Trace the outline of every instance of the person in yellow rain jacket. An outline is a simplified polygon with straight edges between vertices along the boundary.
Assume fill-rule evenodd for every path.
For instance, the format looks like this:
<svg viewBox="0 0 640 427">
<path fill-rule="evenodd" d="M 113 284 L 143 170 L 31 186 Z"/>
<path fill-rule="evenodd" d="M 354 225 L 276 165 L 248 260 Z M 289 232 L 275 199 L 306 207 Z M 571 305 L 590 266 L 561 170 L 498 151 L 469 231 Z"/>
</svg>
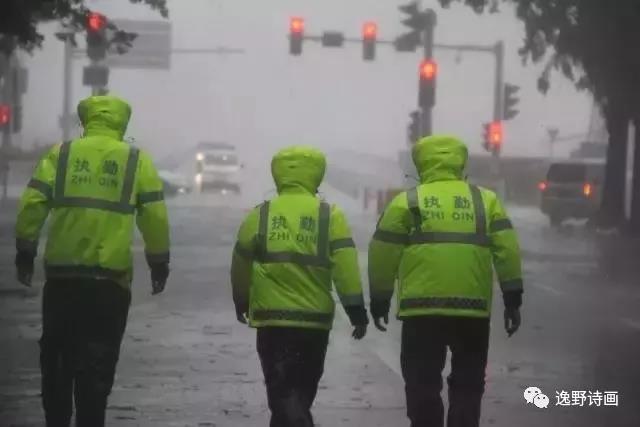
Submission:
<svg viewBox="0 0 640 427">
<path fill-rule="evenodd" d="M 360 339 L 365 335 L 368 322 L 363 296 L 356 248 L 344 214 L 340 209 L 319 199 L 316 195 L 324 176 L 326 165 L 325 156 L 313 147 L 295 146 L 279 151 L 272 160 L 271 168 L 278 192 L 277 197 L 260 205 L 251 211 L 241 224 L 233 255 L 231 274 L 234 301 L 238 320 L 245 323 L 247 314 L 250 326 L 257 328 L 257 348 L 265 378 L 272 427 L 314 427 L 310 410 L 316 395 L 319 381 L 323 373 L 325 356 L 334 316 L 334 301 L 331 294 L 332 282 L 336 285 L 338 296 L 353 326 L 353 338 Z"/>
<path fill-rule="evenodd" d="M 79 102 L 78 114 L 85 131 L 81 138 L 56 145 L 40 160 L 20 202 L 16 228 L 16 263 L 19 281 L 30 287 L 39 238 L 45 221 L 49 216 L 48 238 L 44 257 L 46 280 L 43 295 L 43 330 L 40 342 L 43 404 L 48 427 L 70 426 L 74 393 L 76 408 L 76 426 L 81 427 L 104 427 L 107 399 L 111 390 L 130 303 L 130 289 L 132 278 L 132 248 L 134 219 L 144 238 L 147 260 L 151 270 L 153 293 L 159 293 L 164 289 L 169 273 L 169 232 L 167 211 L 163 195 L 163 186 L 148 154 L 122 141 L 132 112 L 124 100 L 110 96 L 94 96 Z"/>
<path fill-rule="evenodd" d="M 397 281 L 398 318 L 402 320 L 401 367 L 406 386 L 407 412 L 412 427 L 444 426 L 444 409 L 441 397 L 442 375 L 448 346 L 452 353 L 452 371 L 448 378 L 449 394 L 448 427 L 478 427 L 489 343 L 489 321 L 492 299 L 493 273 L 495 267 L 503 294 L 505 307 L 505 328 L 510 336 L 519 328 L 523 288 L 520 253 L 516 234 L 506 212 L 495 193 L 464 182 L 463 175 L 468 156 L 466 147 L 457 137 L 437 135 L 423 138 L 413 147 L 412 156 L 420 177 L 420 185 L 396 196 L 386 208 L 379 221 L 369 248 L 369 269 L 371 314 L 378 329 L 385 330 L 381 320 L 387 322 L 391 298 Z"/>
</svg>

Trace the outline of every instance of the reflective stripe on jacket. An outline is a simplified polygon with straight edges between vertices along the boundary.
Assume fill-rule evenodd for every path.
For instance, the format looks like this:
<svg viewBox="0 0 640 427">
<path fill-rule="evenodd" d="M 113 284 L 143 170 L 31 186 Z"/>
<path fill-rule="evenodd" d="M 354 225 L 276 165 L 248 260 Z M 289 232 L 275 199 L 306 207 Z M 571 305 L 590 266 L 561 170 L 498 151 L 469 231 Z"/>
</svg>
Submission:
<svg viewBox="0 0 640 427">
<path fill-rule="evenodd" d="M 514 230 L 495 194 L 459 180 L 447 180 L 424 184 L 398 195 L 386 209 L 379 222 L 370 246 L 369 269 L 372 300 L 388 300 L 393 292 L 396 275 L 398 279 L 398 314 L 400 318 L 419 315 L 449 315 L 479 317 L 489 317 L 491 307 L 494 264 L 503 290 L 522 290 L 519 250 Z"/>
<path fill-rule="evenodd" d="M 350 230 L 343 213 L 339 209 L 308 194 L 290 194 L 286 193 L 257 207 L 247 216 L 240 229 L 232 264 L 232 281 L 236 305 L 249 305 L 250 326 L 286 326 L 331 329 L 334 315 L 334 303 L 331 292 L 333 282 L 343 306 L 364 306 L 357 254 Z"/>
<path fill-rule="evenodd" d="M 85 122 L 85 137 L 57 145 L 41 159 L 21 199 L 16 227 L 17 249 L 36 254 L 41 230 L 47 218 L 51 213 L 45 256 L 45 269 L 47 277 L 80 277 L 112 279 L 128 289 L 132 278 L 132 247 L 134 220 L 136 221 L 144 240 L 147 259 L 149 263 L 169 261 L 169 236 L 168 217 L 163 195 L 163 185 L 148 155 L 140 150 L 121 141 L 122 127 L 126 129 L 127 111 L 123 102 L 111 97 L 92 97 L 80 104 Z"/>
</svg>

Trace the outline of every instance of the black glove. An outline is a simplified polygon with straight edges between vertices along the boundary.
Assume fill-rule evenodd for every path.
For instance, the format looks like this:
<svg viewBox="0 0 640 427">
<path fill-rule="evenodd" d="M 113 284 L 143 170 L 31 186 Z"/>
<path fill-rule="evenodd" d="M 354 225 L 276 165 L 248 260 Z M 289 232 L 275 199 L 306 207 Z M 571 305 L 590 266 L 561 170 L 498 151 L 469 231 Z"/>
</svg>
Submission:
<svg viewBox="0 0 640 427">
<path fill-rule="evenodd" d="M 519 309 L 522 304 L 522 290 L 503 291 L 503 298 L 505 309 L 504 315 L 505 325 L 505 329 L 507 332 L 509 337 L 513 335 L 519 328 L 521 323 L 521 317 Z"/>
<path fill-rule="evenodd" d="M 519 309 L 522 304 L 522 296 L 523 290 L 512 290 L 503 292 L 503 299 L 505 308 L 512 309 Z"/>
<path fill-rule="evenodd" d="M 247 318 L 248 308 L 244 306 L 238 305 L 235 306 L 236 316 L 238 321 L 243 324 L 247 324 Z"/>
<path fill-rule="evenodd" d="M 371 300 L 370 307 L 370 311 L 376 328 L 381 331 L 386 331 L 386 327 L 382 326 L 382 320 L 384 320 L 384 325 L 388 324 L 388 315 L 390 308 L 390 300 Z"/>
<path fill-rule="evenodd" d="M 357 340 L 361 340 L 366 334 L 367 330 L 367 325 L 356 325 L 353 330 L 352 337 Z"/>
<path fill-rule="evenodd" d="M 521 324 L 521 317 L 520 312 L 518 308 L 505 308 L 504 315 L 505 329 L 509 337 L 513 335 L 519 328 Z"/>
<path fill-rule="evenodd" d="M 366 335 L 367 327 L 369 322 L 366 310 L 363 306 L 348 306 L 344 307 L 352 325 L 354 326 L 354 330 L 352 334 L 352 337 L 357 340 L 361 339 Z"/>
<path fill-rule="evenodd" d="M 23 251 L 18 251 L 15 258 L 15 264 L 17 271 L 17 280 L 22 284 L 29 287 L 31 286 L 32 279 L 34 271 L 34 261 L 35 255 L 31 253 Z"/>
<path fill-rule="evenodd" d="M 166 263 L 158 263 L 150 264 L 151 273 L 152 289 L 152 296 L 161 293 L 165 288 L 166 283 L 169 276 L 169 263 L 165 262 Z"/>
</svg>

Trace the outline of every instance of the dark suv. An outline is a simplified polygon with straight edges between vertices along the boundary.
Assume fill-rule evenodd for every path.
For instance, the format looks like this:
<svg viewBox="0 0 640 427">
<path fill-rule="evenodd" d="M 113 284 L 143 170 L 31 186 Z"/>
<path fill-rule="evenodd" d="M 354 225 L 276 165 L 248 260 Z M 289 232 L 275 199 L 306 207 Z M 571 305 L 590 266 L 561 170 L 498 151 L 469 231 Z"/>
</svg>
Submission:
<svg viewBox="0 0 640 427">
<path fill-rule="evenodd" d="M 559 226 L 567 218 L 586 219 L 591 219 L 597 211 L 601 198 L 601 190 L 604 179 L 605 161 L 601 160 L 580 159 L 582 160 L 569 160 L 553 162 L 548 169 L 546 180 L 538 184 L 541 192 L 541 211 L 549 217 L 552 226 Z"/>
</svg>

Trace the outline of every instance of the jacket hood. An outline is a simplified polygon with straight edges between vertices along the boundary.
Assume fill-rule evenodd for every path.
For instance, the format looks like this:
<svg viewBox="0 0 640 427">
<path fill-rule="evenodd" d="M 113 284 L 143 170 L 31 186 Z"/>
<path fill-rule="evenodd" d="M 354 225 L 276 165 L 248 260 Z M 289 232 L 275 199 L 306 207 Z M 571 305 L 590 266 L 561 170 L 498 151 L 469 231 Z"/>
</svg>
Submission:
<svg viewBox="0 0 640 427">
<path fill-rule="evenodd" d="M 326 159 L 324 154 L 315 148 L 310 146 L 293 146 L 280 150 L 273 158 L 271 164 L 271 170 L 277 189 L 278 193 L 288 190 L 303 190 L 312 194 L 316 194 L 319 187 L 323 180 L 326 168 Z"/>
<path fill-rule="evenodd" d="M 123 140 L 131 115 L 131 107 L 126 101 L 114 96 L 107 95 L 105 96 L 92 96 L 81 101 L 78 105 L 77 110 L 78 116 L 84 128 L 84 136 L 108 136 L 119 140 Z"/>
<path fill-rule="evenodd" d="M 463 172 L 468 159 L 468 151 L 466 145 L 457 137 L 446 135 L 436 135 L 423 138 L 414 145 L 412 152 L 412 158 L 420 177 L 420 181 L 423 183 L 448 180 L 458 180 L 463 178 Z"/>
</svg>

